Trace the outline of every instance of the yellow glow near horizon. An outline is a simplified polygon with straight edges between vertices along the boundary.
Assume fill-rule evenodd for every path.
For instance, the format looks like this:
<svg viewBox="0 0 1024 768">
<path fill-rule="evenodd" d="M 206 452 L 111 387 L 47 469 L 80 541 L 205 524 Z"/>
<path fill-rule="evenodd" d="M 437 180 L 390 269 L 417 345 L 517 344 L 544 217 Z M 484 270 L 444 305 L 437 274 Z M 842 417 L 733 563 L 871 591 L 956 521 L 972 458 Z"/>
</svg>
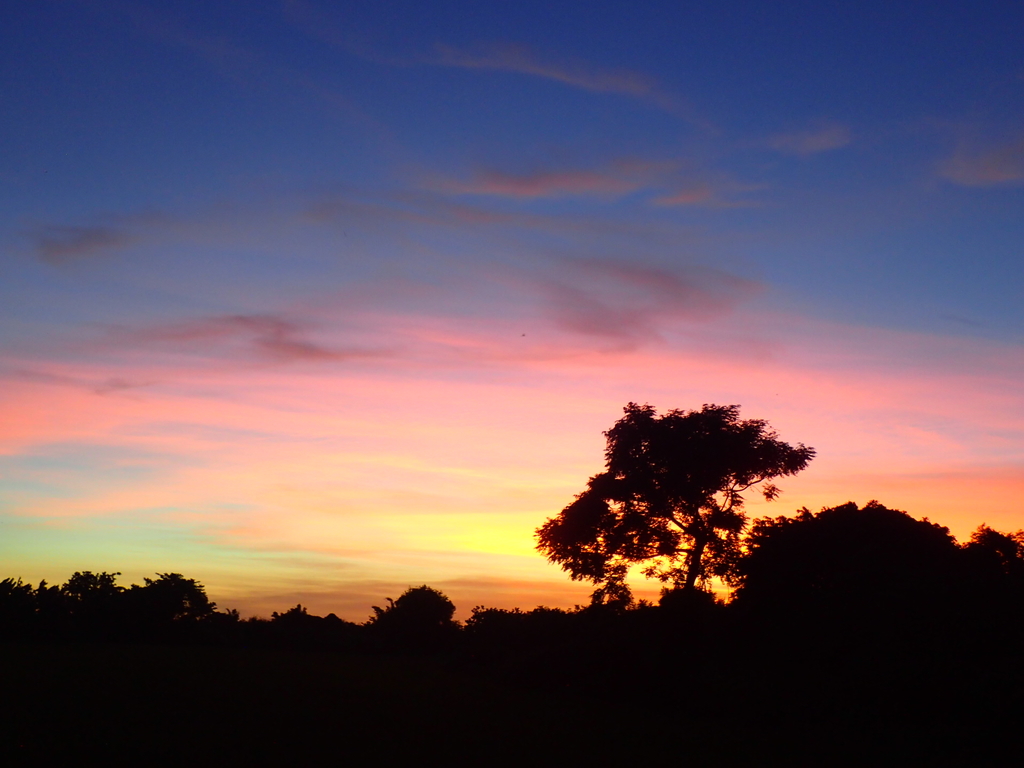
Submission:
<svg viewBox="0 0 1024 768">
<path fill-rule="evenodd" d="M 187 571 L 248 605 L 265 605 L 269 584 L 257 574 L 269 559 L 279 558 L 271 571 L 310 590 L 331 582 L 334 597 L 362 582 L 399 585 L 407 581 L 451 584 L 453 597 L 479 595 L 479 588 L 459 585 L 489 583 L 506 605 L 541 594 L 573 604 L 586 592 L 534 552 L 533 530 L 571 501 L 603 464 L 603 436 L 628 400 L 648 401 L 661 409 L 698 407 L 704 402 L 741 403 L 743 417 L 767 418 L 785 440 L 813 445 L 819 456 L 802 475 L 782 481 L 782 500 L 769 505 L 750 497 L 751 516 L 875 499 L 949 526 L 962 538 L 983 521 L 1003 530 L 1021 527 L 1017 504 L 1024 487 L 1020 435 L 1024 433 L 1020 360 L 988 365 L 1000 349 L 974 348 L 976 376 L 945 370 L 942 338 L 918 340 L 929 353 L 912 366 L 890 359 L 914 341 L 901 334 L 866 333 L 874 347 L 851 328 L 833 333 L 808 332 L 801 345 L 763 356 L 669 347 L 551 354 L 387 372 L 367 368 L 338 373 L 268 369 L 253 387 L 245 370 L 156 370 L 151 361 L 132 375 L 166 382 L 126 394 L 96 394 L 80 387 L 16 383 L 0 392 L 1 454 L 23 461 L 5 503 L 10 516 L 28 522 L 72 519 L 96 531 L 132 520 L 106 547 L 95 541 L 74 568 L 101 568 L 89 559 L 103 552 L 104 568 L 120 569 L 130 529 L 164 557 L 152 569 Z M 45 552 L 24 532 L 21 545 L 4 554 L 23 576 L 56 579 Z M 122 374 L 130 359 L 113 369 L 51 367 L 69 381 Z M 177 546 L 161 550 L 150 530 L 177 531 Z M 335 564 L 339 579 L 324 579 L 325 558 Z M 955 338 L 946 352 L 965 354 Z M 477 348 L 498 345 L 481 335 Z"/>
</svg>

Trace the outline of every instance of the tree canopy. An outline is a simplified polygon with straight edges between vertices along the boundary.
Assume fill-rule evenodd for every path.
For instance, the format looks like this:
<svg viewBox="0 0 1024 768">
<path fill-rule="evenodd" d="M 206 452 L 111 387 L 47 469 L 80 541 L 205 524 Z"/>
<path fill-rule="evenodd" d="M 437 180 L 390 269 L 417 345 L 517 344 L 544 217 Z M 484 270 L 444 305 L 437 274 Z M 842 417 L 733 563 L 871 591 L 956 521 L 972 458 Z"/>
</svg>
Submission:
<svg viewBox="0 0 1024 768">
<path fill-rule="evenodd" d="M 752 525 L 736 578 L 738 603 L 775 608 L 785 607 L 801 612 L 816 608 L 845 611 L 866 606 L 873 610 L 890 605 L 903 612 L 916 605 L 930 605 L 933 599 L 946 597 L 963 578 L 962 551 L 947 528 L 871 501 L 861 508 L 851 502 L 814 513 L 802 508 L 795 517 L 760 518 Z M 986 539 L 1007 538 L 990 529 Z"/>
<path fill-rule="evenodd" d="M 630 403 L 624 408 L 624 416 L 607 431 L 606 470 L 590 479 L 585 490 L 557 516 L 550 519 L 537 530 L 538 549 L 576 580 L 587 580 L 597 585 L 594 602 L 629 600 L 626 575 L 631 565 L 645 563 L 644 574 L 675 588 L 690 590 L 704 587 L 712 577 L 730 578 L 740 551 L 740 537 L 746 525 L 743 493 L 757 485 L 766 499 L 775 499 L 780 491 L 770 480 L 803 470 L 815 454 L 812 448 L 784 443 L 763 419 L 740 420 L 738 405 L 705 405 L 698 411 L 671 410 L 660 417 L 653 406 Z"/>
<path fill-rule="evenodd" d="M 419 648 L 423 649 L 442 644 L 459 630 L 459 624 L 453 618 L 456 608 L 452 601 L 441 591 L 425 585 L 410 587 L 395 600 L 387 597 L 387 607 L 372 606 L 374 614 L 365 624 L 382 641 L 406 648 Z"/>
</svg>

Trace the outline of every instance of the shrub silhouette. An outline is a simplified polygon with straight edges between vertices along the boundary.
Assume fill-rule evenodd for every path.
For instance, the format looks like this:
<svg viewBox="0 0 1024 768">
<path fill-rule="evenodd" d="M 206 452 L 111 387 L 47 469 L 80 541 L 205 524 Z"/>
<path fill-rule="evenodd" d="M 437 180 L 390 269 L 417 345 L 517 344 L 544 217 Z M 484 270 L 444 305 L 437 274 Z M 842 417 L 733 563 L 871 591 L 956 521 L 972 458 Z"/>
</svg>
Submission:
<svg viewBox="0 0 1024 768">
<path fill-rule="evenodd" d="M 868 611 L 912 612 L 936 606 L 936 601 L 947 599 L 962 585 L 961 551 L 947 528 L 871 501 L 862 508 L 851 502 L 815 513 L 803 508 L 796 517 L 761 518 L 754 522 L 746 544 L 747 552 L 737 566 L 737 603 L 795 611 L 863 612 Z"/>
<path fill-rule="evenodd" d="M 399 645 L 409 649 L 432 649 L 452 640 L 460 627 L 453 619 L 456 608 L 449 598 L 440 591 L 425 585 L 408 588 L 397 600 L 388 599 L 387 607 L 372 606 L 374 614 L 365 625 L 379 639 L 386 644 Z"/>
</svg>

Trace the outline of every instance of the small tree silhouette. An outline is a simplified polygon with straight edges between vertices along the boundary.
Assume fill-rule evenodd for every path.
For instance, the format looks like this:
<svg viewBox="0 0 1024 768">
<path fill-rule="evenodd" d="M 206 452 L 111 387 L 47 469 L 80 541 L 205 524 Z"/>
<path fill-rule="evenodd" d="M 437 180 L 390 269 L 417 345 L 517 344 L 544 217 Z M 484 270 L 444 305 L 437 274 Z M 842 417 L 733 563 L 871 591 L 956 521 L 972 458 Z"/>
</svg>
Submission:
<svg viewBox="0 0 1024 768">
<path fill-rule="evenodd" d="M 396 600 L 385 598 L 389 604 L 386 608 L 372 606 L 375 616 L 371 619 L 371 623 L 380 624 L 403 625 L 420 629 L 442 628 L 453 624 L 453 616 L 456 608 L 450 599 L 440 591 L 426 585 L 408 589 Z"/>
<path fill-rule="evenodd" d="M 215 611 L 217 605 L 209 600 L 202 584 L 193 579 L 189 579 L 178 573 L 157 574 L 157 579 L 144 578 L 144 586 L 133 585 L 130 595 L 133 599 L 135 609 L 153 623 L 192 622 L 208 617 Z"/>
<path fill-rule="evenodd" d="M 396 601 L 387 597 L 388 607 L 372 606 L 374 614 L 367 623 L 368 628 L 387 643 L 400 645 L 409 648 L 433 648 L 455 636 L 459 625 L 453 619 L 456 608 L 450 599 L 440 591 L 426 585 L 408 588 Z"/>
</svg>

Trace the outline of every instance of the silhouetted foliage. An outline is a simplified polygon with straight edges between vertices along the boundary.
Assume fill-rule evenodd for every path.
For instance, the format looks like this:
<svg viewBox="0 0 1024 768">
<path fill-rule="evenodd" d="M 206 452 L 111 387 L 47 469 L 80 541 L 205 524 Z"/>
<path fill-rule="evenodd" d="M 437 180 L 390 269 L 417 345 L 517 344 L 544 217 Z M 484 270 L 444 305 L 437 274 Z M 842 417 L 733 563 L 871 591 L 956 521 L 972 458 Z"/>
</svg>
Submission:
<svg viewBox="0 0 1024 768">
<path fill-rule="evenodd" d="M 6 578 L 0 582 L 0 640 L 8 640 L 21 637 L 29 630 L 34 621 L 36 609 L 36 595 L 30 584 L 25 583 L 20 579 Z"/>
<path fill-rule="evenodd" d="M 158 574 L 155 579 L 144 579 L 144 585 L 125 588 L 117 583 L 118 573 L 82 571 L 74 573 L 61 587 L 47 585 L 43 580 L 35 590 L 20 580 L 8 579 L 0 583 L 0 634 L 6 638 L 102 641 L 170 640 L 176 637 L 200 637 L 207 624 L 222 623 L 231 614 L 218 614 L 214 603 L 210 602 L 202 585 L 179 574 Z M 238 620 L 237 611 L 232 618 Z"/>
<path fill-rule="evenodd" d="M 984 623 L 1003 634 L 1018 635 L 1024 640 L 1024 531 L 1002 533 L 982 524 L 972 535 L 970 540 L 963 545 L 963 555 L 970 572 L 976 615 L 971 619 L 976 623 Z"/>
<path fill-rule="evenodd" d="M 739 563 L 734 581 L 738 586 L 736 602 L 803 611 L 814 609 L 837 611 L 893 609 L 905 612 L 950 596 L 963 582 L 959 547 L 947 528 L 871 501 L 861 509 L 851 502 L 815 513 L 803 508 L 795 517 L 761 518 L 753 523 L 746 543 L 747 554 Z"/>
<path fill-rule="evenodd" d="M 77 756 L 92 733 L 102 731 L 104 745 L 135 739 L 139 756 L 151 755 L 158 731 L 165 747 L 199 755 L 200 741 L 181 736 L 183 718 L 198 701 L 217 717 L 192 719 L 185 728 L 213 734 L 207 721 L 240 711 L 235 730 L 251 734 L 253 717 L 269 725 L 288 719 L 295 733 L 305 733 L 326 701 L 343 708 L 331 724 L 358 718 L 370 702 L 383 722 L 419 722 L 423 711 L 403 701 L 449 685 L 466 713 L 497 704 L 511 724 L 523 715 L 515 696 L 560 703 L 550 711 L 604 718 L 604 726 L 585 732 L 601 757 L 623 730 L 622 702 L 629 695 L 643 700 L 633 724 L 635 747 L 624 757 L 651 756 L 650 740 L 663 731 L 676 749 L 683 735 L 704 735 L 706 763 L 729 764 L 734 743 L 759 766 L 782 754 L 779 764 L 993 764 L 980 757 L 990 745 L 1014 741 L 1024 702 L 1024 533 L 1002 533 L 982 525 L 962 547 L 940 526 L 871 501 L 755 521 L 729 575 L 738 590 L 729 603 L 669 579 L 658 604 L 599 602 L 569 610 L 541 607 L 530 610 L 477 607 L 461 628 L 451 599 L 427 585 L 409 589 L 361 625 L 311 613 L 301 603 L 263 620 L 216 609 L 199 582 L 169 572 L 125 589 L 111 573 L 78 572 L 60 587 L 0 580 L 1 687 L 33 652 L 52 665 L 27 671 L 17 692 L 4 689 L 12 716 L 0 717 L 0 728 L 17 723 L 0 741 L 0 762 L 27 743 L 37 757 L 67 734 L 66 754 Z M 79 728 L 83 698 L 107 687 L 122 673 L 113 701 L 132 700 L 135 728 L 103 731 L 106 711 Z M 333 664 L 355 671 L 367 684 L 349 698 L 318 674 Z M 179 698 L 159 719 L 150 712 L 169 692 Z M 465 681 L 476 678 L 489 693 L 467 700 Z M 315 670 L 301 691 L 294 687 L 294 669 Z M 209 657 L 218 673 L 197 672 L 191 661 Z M 48 714 L 63 701 L 69 714 L 55 727 Z M 578 757 L 579 726 L 566 741 L 567 755 Z M 551 719 L 549 736 L 567 731 L 562 715 Z M 20 715 L 26 696 L 38 697 L 32 716 Z M 159 691 L 137 675 L 162 675 Z M 138 659 L 119 673 L 111 672 L 122 658 Z M 238 679 L 223 680 L 218 670 L 233 667 Z M 63 691 L 68 677 L 81 676 L 80 686 Z M 277 678 L 261 680 L 277 664 Z"/>
<path fill-rule="evenodd" d="M 286 625 L 301 626 L 307 623 L 311 619 L 316 617 L 311 616 L 306 608 L 300 604 L 297 605 L 282 613 L 272 612 L 272 621 L 281 625 Z"/>
<path fill-rule="evenodd" d="M 111 601 L 123 592 L 124 588 L 116 583 L 120 572 L 113 573 L 84 571 L 85 572 L 75 572 L 61 588 L 61 593 L 79 607 L 98 602 Z"/>
<path fill-rule="evenodd" d="M 458 632 L 459 626 L 453 619 L 456 608 L 450 599 L 440 591 L 426 585 L 410 587 L 396 600 L 387 597 L 387 607 L 372 606 L 374 614 L 365 624 L 382 642 L 412 650 L 432 650 L 452 641 Z"/>
<path fill-rule="evenodd" d="M 440 591 L 423 584 L 422 586 L 408 589 L 396 600 L 385 598 L 389 604 L 385 609 L 373 605 L 374 616 L 370 619 L 372 623 L 378 625 L 405 625 L 419 629 L 427 629 L 442 628 L 453 625 L 453 618 L 455 607 L 451 600 Z"/>
<path fill-rule="evenodd" d="M 1024 531 L 1019 530 L 1013 533 L 1002 533 L 985 525 L 981 525 L 972 535 L 971 540 L 964 545 L 964 550 L 977 562 L 978 567 L 1020 584 L 1024 578 Z"/>
<path fill-rule="evenodd" d="M 743 512 L 743 492 L 760 484 L 765 499 L 775 499 L 780 491 L 770 480 L 800 472 L 814 456 L 814 450 L 801 444 L 794 447 L 782 441 L 763 419 L 740 420 L 738 406 L 704 405 L 700 411 L 673 410 L 659 417 L 652 406 L 629 403 L 619 421 L 607 432 L 606 471 L 591 478 L 583 494 L 537 530 L 538 549 L 570 574 L 571 579 L 591 581 L 598 586 L 593 601 L 626 604 L 631 599 L 625 579 L 631 564 L 646 563 L 644 573 L 676 588 L 691 590 L 705 586 L 711 577 L 730 578 L 734 572 L 747 519 Z"/>
<path fill-rule="evenodd" d="M 117 584 L 118 572 L 113 573 L 84 571 L 74 573 L 59 590 L 69 625 L 73 631 L 84 637 L 95 639 L 111 639 L 120 635 L 127 607 L 124 600 L 125 588 Z"/>
<path fill-rule="evenodd" d="M 209 600 L 202 585 L 192 579 L 188 579 L 178 573 L 157 574 L 157 579 L 144 578 L 144 586 L 133 585 L 128 594 L 132 599 L 133 609 L 143 615 L 147 621 L 159 624 L 167 624 L 173 622 L 198 622 L 214 613 L 216 605 Z"/>
<path fill-rule="evenodd" d="M 273 612 L 270 622 L 249 619 L 247 623 L 248 627 L 259 632 L 262 639 L 276 646 L 282 646 L 344 650 L 350 650 L 359 646 L 359 634 L 362 628 L 355 623 L 342 620 L 333 613 L 323 616 L 310 614 L 305 606 L 299 604 L 281 613 Z"/>
</svg>

